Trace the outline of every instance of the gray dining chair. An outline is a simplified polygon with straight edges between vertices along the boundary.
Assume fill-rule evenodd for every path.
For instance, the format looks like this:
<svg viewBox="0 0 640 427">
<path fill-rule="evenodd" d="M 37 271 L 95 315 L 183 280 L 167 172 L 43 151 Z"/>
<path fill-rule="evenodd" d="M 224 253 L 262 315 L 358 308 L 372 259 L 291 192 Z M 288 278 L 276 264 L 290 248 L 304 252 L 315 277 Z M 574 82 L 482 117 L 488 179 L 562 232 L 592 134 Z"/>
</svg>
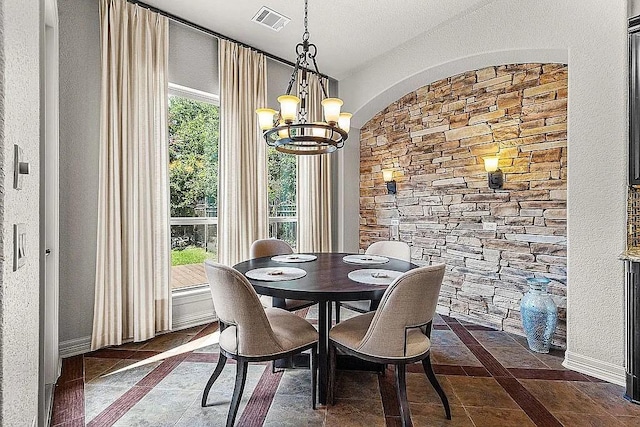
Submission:
<svg viewBox="0 0 640 427">
<path fill-rule="evenodd" d="M 270 256 L 293 254 L 293 251 L 290 245 L 285 241 L 277 239 L 261 239 L 253 242 L 250 248 L 250 258 L 252 259 Z M 264 307 L 278 307 L 289 311 L 293 311 L 308 307 L 316 303 L 312 301 L 289 299 L 265 296 L 261 296 L 260 299 Z"/>
<path fill-rule="evenodd" d="M 215 310 L 219 319 L 221 332 L 219 339 L 220 352 L 218 362 L 204 389 L 201 404 L 203 408 L 207 406 L 207 399 L 212 386 L 220 375 L 228 358 L 236 359 L 236 372 L 235 385 L 226 423 L 227 427 L 233 427 L 244 388 L 249 362 L 270 361 L 286 357 L 311 349 L 312 407 L 316 408 L 317 354 L 318 334 L 314 327 L 304 319 L 288 311 L 277 308 L 263 308 L 255 291 L 244 275 L 229 267 L 209 261 L 205 261 L 205 267 Z"/>
<path fill-rule="evenodd" d="M 397 394 L 401 412 L 402 426 L 411 425 L 411 416 L 406 391 L 406 365 L 421 361 L 426 375 L 442 401 L 447 419 L 452 419 L 448 400 L 434 373 L 430 360 L 430 351 L 432 343 L 430 339 L 432 323 L 445 270 L 445 264 L 417 268 L 406 273 L 396 279 L 386 290 L 376 311 L 358 315 L 339 323 L 330 330 L 329 337 L 330 374 L 329 381 L 328 400 L 332 405 L 334 401 L 336 358 L 337 351 L 371 362 L 382 364 L 395 364 Z"/>
<path fill-rule="evenodd" d="M 379 241 L 371 244 L 364 253 L 368 255 L 375 255 L 398 259 L 408 262 L 411 262 L 411 252 L 410 247 L 407 243 L 399 241 Z M 350 310 L 360 313 L 364 313 L 375 310 L 378 306 L 380 300 L 362 300 L 358 301 L 336 302 L 336 323 L 340 323 L 340 308 L 344 307 Z"/>
</svg>

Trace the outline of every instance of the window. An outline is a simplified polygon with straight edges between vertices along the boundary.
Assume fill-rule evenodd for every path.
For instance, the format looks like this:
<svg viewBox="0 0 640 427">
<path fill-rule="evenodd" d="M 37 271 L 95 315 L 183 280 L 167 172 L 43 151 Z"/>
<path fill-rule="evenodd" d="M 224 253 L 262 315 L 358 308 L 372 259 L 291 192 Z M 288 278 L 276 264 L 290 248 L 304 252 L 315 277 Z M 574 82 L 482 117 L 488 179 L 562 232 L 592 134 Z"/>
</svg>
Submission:
<svg viewBox="0 0 640 427">
<path fill-rule="evenodd" d="M 175 85 L 170 85 L 168 120 L 169 146 L 169 164 L 172 283 L 173 290 L 207 283 L 202 264 L 205 259 L 217 260 L 217 222 L 219 111 L 217 96 Z"/>
<path fill-rule="evenodd" d="M 295 249 L 297 245 L 297 217 L 296 194 L 296 184 L 297 176 L 296 157 L 292 155 L 280 153 L 273 148 L 268 148 L 268 195 L 269 217 L 269 237 L 281 239 L 286 241 Z"/>
<path fill-rule="evenodd" d="M 172 290 L 202 285 L 207 282 L 203 266 L 204 259 L 218 260 L 218 236 L 218 154 L 219 132 L 219 101 L 217 96 L 170 83 L 168 117 L 171 247 L 172 273 Z M 274 148 L 268 148 L 268 184 L 269 236 L 287 241 L 292 247 L 296 249 L 297 235 L 296 180 L 296 156 L 279 153 Z"/>
</svg>

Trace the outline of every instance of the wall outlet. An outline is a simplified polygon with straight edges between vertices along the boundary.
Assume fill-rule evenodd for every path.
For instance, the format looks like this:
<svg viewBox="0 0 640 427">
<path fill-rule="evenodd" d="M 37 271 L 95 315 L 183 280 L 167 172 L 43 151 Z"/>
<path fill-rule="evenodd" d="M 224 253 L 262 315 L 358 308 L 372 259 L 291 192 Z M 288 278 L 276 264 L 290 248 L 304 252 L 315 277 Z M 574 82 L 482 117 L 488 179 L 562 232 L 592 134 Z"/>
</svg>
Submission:
<svg viewBox="0 0 640 427">
<path fill-rule="evenodd" d="M 483 222 L 483 230 L 488 231 L 496 231 L 497 229 L 497 223 L 485 222 Z"/>
<path fill-rule="evenodd" d="M 391 219 L 391 225 L 394 226 L 398 226 L 399 224 L 399 220 L 400 219 L 395 218 Z"/>
</svg>

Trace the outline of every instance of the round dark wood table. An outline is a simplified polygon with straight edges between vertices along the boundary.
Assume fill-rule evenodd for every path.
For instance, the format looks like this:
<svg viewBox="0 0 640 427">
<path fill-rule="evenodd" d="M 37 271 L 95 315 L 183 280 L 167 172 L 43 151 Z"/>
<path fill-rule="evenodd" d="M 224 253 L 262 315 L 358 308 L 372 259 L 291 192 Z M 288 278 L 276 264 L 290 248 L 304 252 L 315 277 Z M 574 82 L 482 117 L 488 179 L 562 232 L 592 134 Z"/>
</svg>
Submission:
<svg viewBox="0 0 640 427">
<path fill-rule="evenodd" d="M 342 260 L 344 256 L 354 254 L 344 253 L 312 253 L 318 257 L 314 261 L 299 263 L 285 263 L 272 261 L 270 256 L 242 262 L 235 265 L 235 269 L 244 274 L 248 271 L 258 268 L 275 267 L 293 267 L 302 269 L 306 271 L 306 276 L 296 280 L 272 282 L 248 279 L 258 294 L 282 298 L 314 301 L 318 301 L 318 330 L 319 334 L 318 357 L 318 396 L 320 404 L 326 404 L 328 379 L 328 333 L 332 323 L 331 301 L 348 301 L 380 299 L 388 285 L 372 285 L 355 282 L 348 278 L 348 274 L 352 271 L 364 269 L 384 269 L 405 272 L 419 267 L 412 263 L 391 258 L 385 264 L 374 264 L 364 265 L 347 263 Z"/>
</svg>

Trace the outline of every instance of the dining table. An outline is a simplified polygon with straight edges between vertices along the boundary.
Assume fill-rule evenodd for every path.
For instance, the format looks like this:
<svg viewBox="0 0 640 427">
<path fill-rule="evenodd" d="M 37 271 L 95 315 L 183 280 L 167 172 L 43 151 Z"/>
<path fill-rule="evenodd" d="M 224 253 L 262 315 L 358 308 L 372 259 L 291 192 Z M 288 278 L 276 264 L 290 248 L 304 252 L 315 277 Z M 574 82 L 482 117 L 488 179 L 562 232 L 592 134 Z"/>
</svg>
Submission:
<svg viewBox="0 0 640 427">
<path fill-rule="evenodd" d="M 332 324 L 332 302 L 338 302 L 364 300 L 379 300 L 384 293 L 394 274 L 402 273 L 419 267 L 412 263 L 389 257 L 370 256 L 347 253 L 310 253 L 306 254 L 293 254 L 286 256 L 269 256 L 245 261 L 234 265 L 235 269 L 246 276 L 258 294 L 281 298 L 312 301 L 318 302 L 318 399 L 320 404 L 326 404 L 329 373 L 329 363 L 328 354 L 329 334 Z M 287 268 L 299 269 L 302 276 L 291 280 L 280 280 L 286 277 L 280 277 L 270 281 L 269 277 L 252 274 L 252 272 L 268 272 L 270 268 L 272 274 L 281 274 Z M 367 276 L 372 277 L 371 283 L 364 283 L 362 277 Z M 375 270 L 370 273 L 361 270 Z"/>
</svg>

